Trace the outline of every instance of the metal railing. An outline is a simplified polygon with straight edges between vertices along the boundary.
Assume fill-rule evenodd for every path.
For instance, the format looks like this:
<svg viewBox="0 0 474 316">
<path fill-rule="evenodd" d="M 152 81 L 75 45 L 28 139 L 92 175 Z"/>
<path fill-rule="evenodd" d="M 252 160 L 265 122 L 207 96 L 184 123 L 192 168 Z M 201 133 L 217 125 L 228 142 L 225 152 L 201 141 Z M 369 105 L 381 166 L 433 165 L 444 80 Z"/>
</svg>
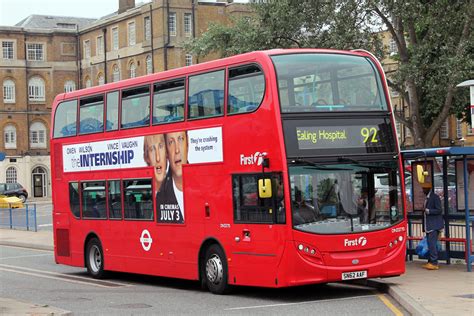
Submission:
<svg viewBox="0 0 474 316">
<path fill-rule="evenodd" d="M 467 253 L 466 244 L 466 224 L 462 216 L 449 214 L 451 215 L 445 216 L 445 220 L 447 220 L 446 228 L 442 232 L 439 239 L 441 244 L 441 250 L 438 255 L 440 260 L 445 260 L 449 264 L 452 259 L 462 259 L 466 260 Z M 415 250 L 418 244 L 425 235 L 422 223 L 421 215 L 413 214 L 408 215 L 408 229 L 407 252 L 407 259 L 412 261 L 415 254 L 417 257 Z"/>
<path fill-rule="evenodd" d="M 13 208 L 10 203 L 8 208 L 0 208 L 0 227 L 4 228 L 5 227 L 12 229 L 25 229 L 28 231 L 37 231 L 36 203 L 28 204 L 25 203 L 23 208 Z"/>
</svg>

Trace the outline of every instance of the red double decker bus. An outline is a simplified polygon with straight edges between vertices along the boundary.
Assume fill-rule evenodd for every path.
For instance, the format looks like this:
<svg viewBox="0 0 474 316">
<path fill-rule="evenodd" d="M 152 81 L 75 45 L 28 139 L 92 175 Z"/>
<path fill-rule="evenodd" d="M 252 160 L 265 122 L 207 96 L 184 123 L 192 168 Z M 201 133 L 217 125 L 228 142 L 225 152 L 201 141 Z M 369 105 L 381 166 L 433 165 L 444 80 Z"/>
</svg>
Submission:
<svg viewBox="0 0 474 316">
<path fill-rule="evenodd" d="M 101 278 L 107 270 L 198 280 L 213 293 L 224 293 L 233 285 L 281 287 L 364 278 L 396 276 L 404 272 L 406 231 L 404 191 L 402 167 L 386 82 L 380 63 L 368 52 L 310 49 L 256 51 L 201 64 L 58 95 L 53 106 L 51 149 L 55 259 L 57 263 L 87 268 L 92 277 Z"/>
</svg>

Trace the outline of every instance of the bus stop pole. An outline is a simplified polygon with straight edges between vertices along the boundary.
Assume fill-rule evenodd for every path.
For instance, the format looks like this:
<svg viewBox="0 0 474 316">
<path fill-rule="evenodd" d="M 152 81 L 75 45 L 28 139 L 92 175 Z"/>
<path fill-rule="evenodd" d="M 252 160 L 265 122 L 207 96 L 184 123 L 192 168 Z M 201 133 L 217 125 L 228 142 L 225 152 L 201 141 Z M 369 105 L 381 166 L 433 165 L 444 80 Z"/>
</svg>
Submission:
<svg viewBox="0 0 474 316">
<path fill-rule="evenodd" d="M 447 160 L 447 156 L 444 155 L 442 158 L 443 164 L 443 176 L 444 182 L 443 180 L 444 212 L 445 232 L 445 236 L 447 240 L 445 244 L 446 248 L 446 253 L 447 259 L 446 257 L 447 264 L 451 264 L 450 257 L 450 244 L 449 240 L 450 236 L 449 224 L 449 202 L 448 183 Z"/>
<path fill-rule="evenodd" d="M 471 262 L 472 262 L 471 247 L 470 227 L 471 223 L 470 212 L 469 208 L 468 187 L 469 181 L 468 183 L 467 161 L 467 157 L 465 154 L 463 157 L 463 162 L 464 184 L 464 192 L 465 214 L 466 237 L 465 248 L 466 246 L 466 255 L 467 271 L 470 272 L 472 271 Z"/>
</svg>

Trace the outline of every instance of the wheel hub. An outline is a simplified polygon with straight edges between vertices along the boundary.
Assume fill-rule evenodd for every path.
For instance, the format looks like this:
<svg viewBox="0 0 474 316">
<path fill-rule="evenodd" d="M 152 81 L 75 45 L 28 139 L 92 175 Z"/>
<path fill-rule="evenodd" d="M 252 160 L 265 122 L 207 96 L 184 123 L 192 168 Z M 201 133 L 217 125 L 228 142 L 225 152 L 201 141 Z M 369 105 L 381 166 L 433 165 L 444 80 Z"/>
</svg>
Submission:
<svg viewBox="0 0 474 316">
<path fill-rule="evenodd" d="M 102 263 L 102 256 L 100 251 L 97 245 L 95 245 L 91 247 L 90 254 L 90 264 L 91 268 L 94 272 L 98 272 L 100 270 Z"/>
<path fill-rule="evenodd" d="M 213 254 L 208 260 L 206 264 L 206 273 L 208 280 L 214 284 L 218 284 L 222 281 L 223 277 L 223 265 L 221 259 L 215 254 Z"/>
</svg>

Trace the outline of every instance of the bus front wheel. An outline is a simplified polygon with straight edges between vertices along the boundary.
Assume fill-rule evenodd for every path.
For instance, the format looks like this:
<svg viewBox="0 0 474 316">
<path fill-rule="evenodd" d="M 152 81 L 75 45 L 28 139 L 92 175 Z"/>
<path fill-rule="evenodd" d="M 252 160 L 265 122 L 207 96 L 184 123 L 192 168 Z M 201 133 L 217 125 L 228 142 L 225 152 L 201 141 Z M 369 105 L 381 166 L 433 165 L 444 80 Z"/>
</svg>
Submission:
<svg viewBox="0 0 474 316">
<path fill-rule="evenodd" d="M 86 249 L 86 265 L 88 273 L 94 278 L 99 279 L 104 277 L 104 259 L 102 247 L 100 242 L 97 238 L 93 238 L 88 241 Z"/>
<path fill-rule="evenodd" d="M 227 281 L 228 277 L 227 265 L 226 258 L 224 252 L 220 246 L 214 244 L 207 249 L 204 263 L 204 276 L 207 287 L 212 293 L 217 294 L 226 294 L 229 290 L 229 286 Z"/>
</svg>

